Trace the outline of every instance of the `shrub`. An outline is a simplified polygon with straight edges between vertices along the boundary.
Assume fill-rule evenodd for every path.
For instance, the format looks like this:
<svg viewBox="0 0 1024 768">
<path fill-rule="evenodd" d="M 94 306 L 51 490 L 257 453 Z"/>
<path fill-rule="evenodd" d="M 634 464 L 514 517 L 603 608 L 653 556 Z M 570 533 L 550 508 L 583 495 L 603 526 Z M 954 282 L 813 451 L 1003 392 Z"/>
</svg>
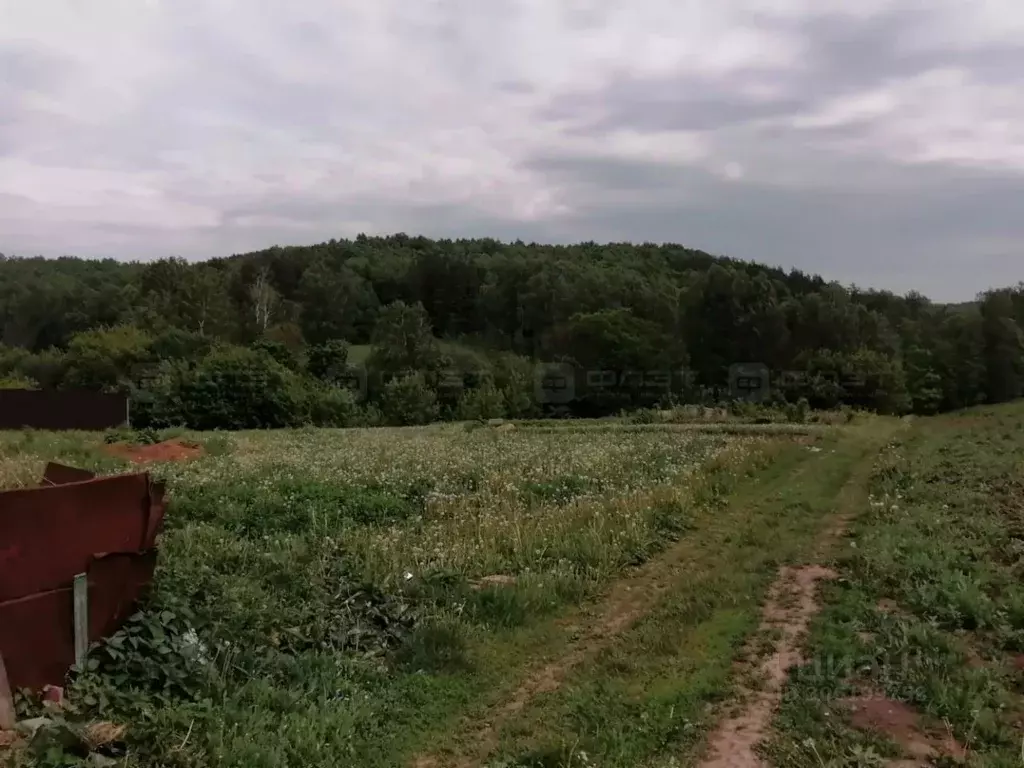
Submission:
<svg viewBox="0 0 1024 768">
<path fill-rule="evenodd" d="M 265 354 L 285 368 L 289 370 L 293 370 L 297 368 L 298 364 L 296 359 L 292 352 L 285 343 L 275 340 L 267 338 L 261 338 L 251 344 L 251 348 L 256 351 Z"/>
<path fill-rule="evenodd" d="M 348 369 L 348 360 L 349 348 L 347 343 L 342 340 L 335 339 L 310 347 L 307 354 L 307 371 L 312 377 L 328 383 L 337 383 L 346 376 Z"/>
<path fill-rule="evenodd" d="M 197 362 L 204 358 L 211 351 L 213 344 L 211 337 L 176 327 L 172 327 L 160 333 L 153 338 L 150 349 L 154 357 L 161 360 L 188 360 Z"/>
<path fill-rule="evenodd" d="M 0 376 L 0 389 L 38 389 L 38 384 L 30 378 L 16 374 L 11 375 Z"/>
<path fill-rule="evenodd" d="M 51 348 L 38 352 L 25 355 L 18 360 L 17 365 L 13 372 L 22 377 L 30 379 L 38 383 L 41 388 L 53 388 L 61 385 L 66 371 L 66 362 L 64 353 L 56 348 Z"/>
<path fill-rule="evenodd" d="M 391 425 L 398 426 L 427 424 L 437 419 L 439 412 L 436 393 L 426 385 L 423 374 L 411 374 L 391 379 L 385 384 L 380 399 L 380 409 L 386 422 Z"/>
<path fill-rule="evenodd" d="M 460 420 L 483 420 L 506 417 L 506 402 L 502 392 L 497 389 L 494 385 L 489 382 L 478 388 L 466 391 L 459 400 L 456 410 L 456 418 Z"/>
<path fill-rule="evenodd" d="M 657 411 L 649 408 L 640 408 L 632 414 L 629 418 L 630 423 L 637 424 L 652 424 L 659 423 L 661 420 Z"/>
<path fill-rule="evenodd" d="M 347 427 L 359 425 L 363 420 L 361 410 L 353 393 L 349 390 L 342 387 L 314 384 L 308 386 L 307 399 L 308 420 L 312 425 L 320 427 Z"/>
<path fill-rule="evenodd" d="M 137 368 L 151 360 L 150 348 L 152 340 L 148 334 L 132 326 L 119 326 L 88 331 L 77 334 L 71 339 L 65 359 L 66 369 L 63 384 L 70 387 L 99 390 L 126 390 L 129 382 L 137 375 Z"/>
<path fill-rule="evenodd" d="M 287 427 L 300 424 L 307 420 L 309 403 L 301 379 L 286 369 L 268 355 L 255 350 L 236 347 L 221 347 L 212 352 L 192 369 L 183 363 L 165 363 L 157 379 L 145 388 L 136 390 L 133 399 L 133 422 L 139 425 L 157 426 L 184 425 L 197 430 Z"/>
<path fill-rule="evenodd" d="M 785 407 L 787 421 L 794 423 L 805 423 L 808 418 L 810 410 L 809 400 L 805 397 L 801 397 L 796 404 L 790 404 Z"/>
</svg>

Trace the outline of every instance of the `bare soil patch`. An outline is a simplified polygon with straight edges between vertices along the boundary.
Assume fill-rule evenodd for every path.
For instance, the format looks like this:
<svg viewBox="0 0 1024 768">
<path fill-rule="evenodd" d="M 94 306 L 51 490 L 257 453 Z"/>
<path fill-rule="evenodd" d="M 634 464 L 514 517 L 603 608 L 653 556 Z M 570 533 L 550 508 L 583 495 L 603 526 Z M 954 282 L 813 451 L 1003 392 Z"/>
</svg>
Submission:
<svg viewBox="0 0 1024 768">
<path fill-rule="evenodd" d="M 20 735 L 15 731 L 0 731 L 0 749 L 15 747 L 19 746 L 23 744 L 23 740 Z"/>
<path fill-rule="evenodd" d="M 845 700 L 842 704 L 849 712 L 850 723 L 858 729 L 874 731 L 883 734 L 900 746 L 911 761 L 898 761 L 902 764 L 926 765 L 928 761 L 937 757 L 949 757 L 962 762 L 966 757 L 966 750 L 950 733 L 940 734 L 930 733 L 924 728 L 920 714 L 907 704 L 879 695 L 870 695 Z"/>
<path fill-rule="evenodd" d="M 761 664 L 758 671 L 761 684 L 755 689 L 746 685 L 740 692 L 743 704 L 739 712 L 721 721 L 709 738 L 707 755 L 701 763 L 702 768 L 754 768 L 762 764 L 754 749 L 768 734 L 772 717 L 779 703 L 790 667 L 803 662 L 801 642 L 811 619 L 819 608 L 816 597 L 819 581 L 835 578 L 833 570 L 817 565 L 796 567 L 783 567 L 771 588 L 762 612 L 761 634 L 774 631 L 779 635 L 772 652 Z"/>
<path fill-rule="evenodd" d="M 177 440 L 169 440 L 149 445 L 135 445 L 119 443 L 104 446 L 104 450 L 107 454 L 136 463 L 145 463 L 165 461 L 184 461 L 197 458 L 205 454 L 201 446 L 187 444 Z"/>
</svg>

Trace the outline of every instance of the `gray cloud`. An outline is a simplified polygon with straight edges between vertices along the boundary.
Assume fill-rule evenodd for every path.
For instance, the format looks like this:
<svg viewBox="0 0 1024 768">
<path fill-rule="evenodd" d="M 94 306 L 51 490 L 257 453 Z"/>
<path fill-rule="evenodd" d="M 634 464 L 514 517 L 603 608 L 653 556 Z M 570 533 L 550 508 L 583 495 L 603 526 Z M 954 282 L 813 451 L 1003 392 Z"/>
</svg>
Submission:
<svg viewBox="0 0 1024 768">
<path fill-rule="evenodd" d="M 1024 224 L 1014 207 L 1024 191 L 1024 98 L 1015 81 L 1024 63 L 1024 11 L 1015 0 L 913 2 L 897 0 L 734 0 L 719 4 L 684 4 L 669 0 L 580 0 L 564 3 L 524 0 L 353 3 L 222 0 L 114 0 L 87 8 L 71 0 L 0 1 L 0 251 L 147 258 L 171 254 L 200 258 L 368 232 L 402 231 L 445 237 L 476 236 L 559 242 L 586 240 L 674 241 L 728 255 L 799 268 L 848 282 L 959 300 L 992 285 L 1018 281 Z"/>
</svg>

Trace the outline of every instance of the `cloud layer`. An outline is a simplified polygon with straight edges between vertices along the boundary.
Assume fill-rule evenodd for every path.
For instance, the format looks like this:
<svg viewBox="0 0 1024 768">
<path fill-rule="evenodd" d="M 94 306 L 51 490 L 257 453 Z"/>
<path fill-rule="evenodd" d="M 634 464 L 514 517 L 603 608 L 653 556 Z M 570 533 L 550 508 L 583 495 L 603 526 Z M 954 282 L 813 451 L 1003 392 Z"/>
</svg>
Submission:
<svg viewBox="0 0 1024 768">
<path fill-rule="evenodd" d="M 451 237 L 480 235 L 557 242 L 588 240 L 676 241 L 718 253 L 801 268 L 843 281 L 901 291 L 916 288 L 939 300 L 962 300 L 987 287 L 1023 279 L 1024 184 L 1024 7 L 1016 0 L 860 0 L 724 0 L 559 0 L 373 0 L 102 0 L 0 0 L 0 252 L 144 258 L 175 254 L 197 258 L 356 234 L 401 231 Z"/>
</svg>

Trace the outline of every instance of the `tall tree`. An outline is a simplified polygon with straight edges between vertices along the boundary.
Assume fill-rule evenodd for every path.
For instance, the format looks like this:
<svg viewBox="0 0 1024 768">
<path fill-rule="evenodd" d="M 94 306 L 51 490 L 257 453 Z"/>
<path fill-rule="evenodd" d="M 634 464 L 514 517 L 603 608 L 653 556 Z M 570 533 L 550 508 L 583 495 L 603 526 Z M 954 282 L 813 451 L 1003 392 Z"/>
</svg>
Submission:
<svg viewBox="0 0 1024 768">
<path fill-rule="evenodd" d="M 982 330 L 986 379 L 986 390 L 989 402 L 1002 402 L 1020 397 L 1024 388 L 1024 337 L 1016 321 L 1012 294 L 1010 290 L 988 292 L 981 300 Z"/>
<path fill-rule="evenodd" d="M 422 304 L 407 305 L 400 300 L 382 308 L 372 336 L 372 351 L 368 363 L 369 367 L 386 377 L 425 371 L 435 371 L 442 361 L 439 345 L 433 334 L 429 317 Z"/>
<path fill-rule="evenodd" d="M 372 286 L 347 265 L 333 258 L 325 258 L 317 261 L 304 273 L 298 288 L 298 296 L 301 306 L 300 324 L 305 340 L 310 343 L 318 344 L 334 339 L 344 339 L 356 343 L 364 342 L 369 336 L 378 304 L 377 298 Z"/>
</svg>

